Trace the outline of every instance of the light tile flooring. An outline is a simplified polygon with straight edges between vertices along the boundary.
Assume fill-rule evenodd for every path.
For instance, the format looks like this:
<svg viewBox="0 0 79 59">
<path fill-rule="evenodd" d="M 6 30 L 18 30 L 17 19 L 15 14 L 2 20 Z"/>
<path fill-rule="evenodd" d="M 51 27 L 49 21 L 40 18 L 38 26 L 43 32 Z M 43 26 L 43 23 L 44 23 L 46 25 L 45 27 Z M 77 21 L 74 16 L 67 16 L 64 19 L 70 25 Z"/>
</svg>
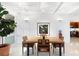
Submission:
<svg viewBox="0 0 79 59">
<path fill-rule="evenodd" d="M 65 54 L 62 55 L 65 56 L 79 56 L 79 38 L 71 38 L 71 42 L 69 43 L 65 43 Z M 21 44 L 13 44 L 12 46 L 11 44 L 10 55 L 11 56 L 22 56 L 22 50 Z M 56 48 L 54 54 L 53 53 L 53 52 L 51 54 L 51 56 L 58 56 L 59 54 L 58 48 Z M 47 53 L 39 53 L 39 56 L 49 56 L 49 54 Z M 32 49 L 30 47 L 30 56 L 36 56 L 36 52 L 33 54 L 32 53 Z M 24 48 L 24 55 L 23 56 L 27 56 L 27 55 L 26 52 L 27 54 L 26 50 L 28 49 Z M 33 50 L 37 51 L 35 49 Z M 52 51 L 53 51 L 52 49 L 51 52 Z"/>
</svg>

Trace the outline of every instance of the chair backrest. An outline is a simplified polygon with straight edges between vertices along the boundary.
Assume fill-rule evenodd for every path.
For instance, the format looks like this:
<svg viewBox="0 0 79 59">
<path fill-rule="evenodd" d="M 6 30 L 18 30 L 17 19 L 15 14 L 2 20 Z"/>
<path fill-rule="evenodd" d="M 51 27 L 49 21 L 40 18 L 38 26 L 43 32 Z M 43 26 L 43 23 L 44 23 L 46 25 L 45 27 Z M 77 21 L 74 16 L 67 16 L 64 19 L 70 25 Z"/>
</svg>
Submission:
<svg viewBox="0 0 79 59">
<path fill-rule="evenodd" d="M 47 39 L 39 39 L 38 41 L 38 45 L 42 46 L 49 45 L 49 40 Z"/>
<path fill-rule="evenodd" d="M 49 52 L 50 50 L 49 40 L 47 39 L 39 39 L 38 42 L 38 51 L 43 52 Z"/>
<path fill-rule="evenodd" d="M 59 30 L 59 38 L 62 40 L 64 40 L 64 38 L 62 34 L 62 32 L 63 31 Z"/>
<path fill-rule="evenodd" d="M 27 36 L 23 36 L 23 41 L 26 41 L 27 40 Z"/>
</svg>

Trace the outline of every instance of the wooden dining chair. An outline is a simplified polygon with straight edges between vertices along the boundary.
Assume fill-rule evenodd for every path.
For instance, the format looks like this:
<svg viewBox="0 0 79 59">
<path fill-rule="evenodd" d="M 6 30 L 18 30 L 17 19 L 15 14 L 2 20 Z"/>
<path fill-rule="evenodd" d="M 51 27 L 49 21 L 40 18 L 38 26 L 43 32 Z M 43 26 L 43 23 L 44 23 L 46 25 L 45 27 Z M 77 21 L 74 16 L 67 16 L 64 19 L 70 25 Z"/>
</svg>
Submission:
<svg viewBox="0 0 79 59">
<path fill-rule="evenodd" d="M 22 47 L 22 54 L 24 54 L 24 47 L 27 47 L 26 40 L 27 40 L 27 36 L 23 36 Z"/>
<path fill-rule="evenodd" d="M 53 54 L 54 52 L 54 48 L 55 48 L 59 47 L 59 43 L 53 43 Z M 61 46 L 63 49 L 63 53 L 65 53 L 65 44 L 64 41 L 61 45 Z M 64 40 L 64 37 L 59 38 L 62 40 Z"/>
<path fill-rule="evenodd" d="M 37 56 L 39 52 L 49 52 L 49 56 L 50 54 L 50 44 L 48 39 L 38 39 L 38 43 L 37 50 Z"/>
<path fill-rule="evenodd" d="M 27 36 L 23 36 L 22 47 L 22 52 L 24 55 L 24 47 L 28 47 L 27 46 L 26 40 L 28 39 Z M 32 55 L 34 52 L 34 47 L 33 49 L 34 43 L 30 43 L 29 46 L 30 47 L 32 48 Z"/>
</svg>

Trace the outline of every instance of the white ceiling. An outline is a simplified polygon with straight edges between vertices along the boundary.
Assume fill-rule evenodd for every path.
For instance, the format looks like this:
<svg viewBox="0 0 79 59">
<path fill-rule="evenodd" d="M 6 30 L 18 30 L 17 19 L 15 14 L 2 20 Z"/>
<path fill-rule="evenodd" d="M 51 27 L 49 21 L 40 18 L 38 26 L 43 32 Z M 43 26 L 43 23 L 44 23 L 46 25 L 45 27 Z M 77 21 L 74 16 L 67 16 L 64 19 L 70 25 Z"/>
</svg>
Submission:
<svg viewBox="0 0 79 59">
<path fill-rule="evenodd" d="M 2 2 L 2 4 L 10 13 L 14 15 L 18 15 L 19 14 L 21 16 L 23 16 L 23 18 L 27 16 L 32 18 L 33 17 L 37 17 L 42 16 L 43 17 L 44 16 L 45 17 L 49 15 L 50 17 L 50 15 L 61 16 L 63 17 L 68 16 L 75 17 L 79 15 L 79 2 Z"/>
</svg>

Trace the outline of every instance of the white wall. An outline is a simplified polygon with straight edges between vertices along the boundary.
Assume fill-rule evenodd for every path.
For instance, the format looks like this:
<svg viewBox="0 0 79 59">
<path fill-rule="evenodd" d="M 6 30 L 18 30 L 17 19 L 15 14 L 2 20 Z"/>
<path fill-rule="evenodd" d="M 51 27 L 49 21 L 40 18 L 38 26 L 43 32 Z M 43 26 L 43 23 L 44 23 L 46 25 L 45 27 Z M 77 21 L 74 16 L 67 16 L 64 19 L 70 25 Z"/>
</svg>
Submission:
<svg viewBox="0 0 79 59">
<path fill-rule="evenodd" d="M 70 42 L 70 32 L 69 21 L 66 19 L 64 19 L 64 20 L 60 22 L 57 20 L 56 19 L 56 18 L 52 16 L 51 19 L 47 18 L 49 19 L 45 18 L 41 18 L 40 16 L 40 19 L 37 19 L 39 18 L 30 20 L 26 21 L 20 19 L 22 18 L 19 19 L 18 17 L 17 23 L 17 27 L 15 33 L 15 37 L 16 43 L 21 43 L 22 41 L 22 36 L 27 35 L 28 36 L 37 35 L 37 23 L 40 22 L 46 22 L 50 23 L 50 36 L 57 36 L 58 34 L 58 32 L 61 28 L 64 38 L 65 42 Z M 54 19 L 54 20 L 53 21 L 53 19 Z M 54 21 L 55 20 L 57 21 Z"/>
</svg>

